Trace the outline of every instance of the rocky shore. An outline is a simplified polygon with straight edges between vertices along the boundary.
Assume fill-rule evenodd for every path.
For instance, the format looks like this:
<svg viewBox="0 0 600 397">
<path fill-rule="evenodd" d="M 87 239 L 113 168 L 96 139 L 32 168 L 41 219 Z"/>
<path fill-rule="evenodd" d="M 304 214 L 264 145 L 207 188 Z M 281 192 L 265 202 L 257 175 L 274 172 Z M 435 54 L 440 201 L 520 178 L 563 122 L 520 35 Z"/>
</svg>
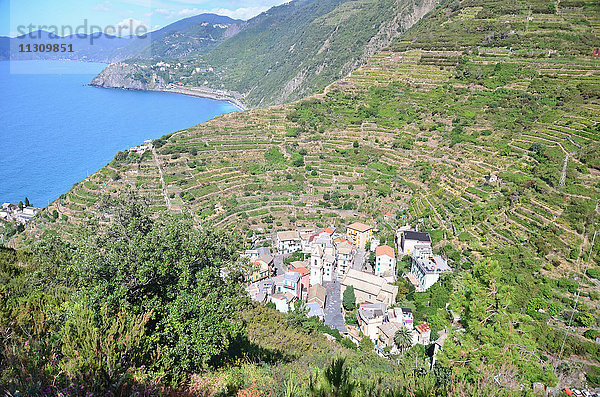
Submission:
<svg viewBox="0 0 600 397">
<path fill-rule="evenodd" d="M 199 97 L 230 102 L 241 110 L 246 110 L 247 108 L 242 101 L 243 97 L 240 93 L 223 90 L 217 90 L 206 87 L 186 87 L 166 82 L 162 77 L 147 67 L 118 62 L 118 63 L 111 64 L 93 79 L 90 85 L 96 87 L 126 89 L 131 90 L 156 91 L 169 92 Z"/>
</svg>

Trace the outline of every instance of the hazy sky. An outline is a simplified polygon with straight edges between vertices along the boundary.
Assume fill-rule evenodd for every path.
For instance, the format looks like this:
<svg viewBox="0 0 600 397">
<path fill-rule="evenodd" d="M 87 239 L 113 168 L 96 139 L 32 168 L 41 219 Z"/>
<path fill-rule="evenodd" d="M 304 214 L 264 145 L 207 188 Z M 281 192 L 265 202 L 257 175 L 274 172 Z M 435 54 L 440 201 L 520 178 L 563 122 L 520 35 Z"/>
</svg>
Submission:
<svg viewBox="0 0 600 397">
<path fill-rule="evenodd" d="M 54 25 L 60 29 L 63 25 L 75 28 L 84 24 L 86 19 L 88 26 L 97 25 L 104 31 L 107 26 L 135 26 L 142 25 L 150 30 L 154 30 L 167 25 L 177 20 L 202 13 L 209 12 L 232 17 L 238 19 L 248 19 L 262 12 L 275 5 L 284 3 L 290 0 L 131 0 L 63 0 L 59 1 L 43 0 L 0 0 L 0 35 L 15 35 L 31 24 L 37 27 Z"/>
</svg>

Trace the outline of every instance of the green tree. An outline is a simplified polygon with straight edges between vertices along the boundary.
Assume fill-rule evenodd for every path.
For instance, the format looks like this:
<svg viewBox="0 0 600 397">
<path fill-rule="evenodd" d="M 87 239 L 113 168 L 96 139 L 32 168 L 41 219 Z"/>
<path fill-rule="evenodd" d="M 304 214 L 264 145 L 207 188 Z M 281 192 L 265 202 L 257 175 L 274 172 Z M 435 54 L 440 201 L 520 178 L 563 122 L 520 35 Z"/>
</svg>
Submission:
<svg viewBox="0 0 600 397">
<path fill-rule="evenodd" d="M 29 207 L 31 205 L 29 200 L 28 197 L 25 197 L 25 199 L 24 203 L 25 207 Z"/>
<path fill-rule="evenodd" d="M 19 201 L 18 206 L 20 210 L 23 210 L 24 206 L 23 201 Z"/>
<path fill-rule="evenodd" d="M 394 335 L 394 342 L 397 347 L 403 352 L 407 349 L 412 346 L 412 333 L 405 327 L 401 327 Z"/>
<path fill-rule="evenodd" d="M 349 286 L 344 290 L 342 303 L 345 310 L 349 311 L 353 311 L 356 307 L 356 298 L 353 286 Z"/>
<path fill-rule="evenodd" d="M 100 313 L 106 306 L 107 316 L 115 315 L 122 309 L 135 316 L 153 313 L 146 326 L 147 342 L 146 351 L 155 357 L 152 369 L 177 378 L 216 364 L 225 356 L 231 342 L 242 329 L 241 321 L 236 321 L 239 306 L 244 302 L 237 272 L 231 272 L 233 276 L 225 279 L 220 276 L 220 269 L 233 263 L 236 258 L 236 241 L 234 237 L 207 227 L 201 230 L 194 228 L 188 216 L 164 216 L 158 219 L 150 218 L 149 202 L 138 198 L 134 193 L 128 193 L 123 197 L 107 204 L 103 210 L 111 215 L 113 222 L 106 231 L 101 232 L 95 227 L 82 230 L 68 266 L 73 271 L 71 276 L 80 290 L 78 299 L 95 313 Z"/>
<path fill-rule="evenodd" d="M 359 347 L 361 351 L 365 353 L 372 352 L 374 349 L 375 345 L 371 338 L 367 336 L 363 336 L 361 340 L 360 339 Z"/>
</svg>

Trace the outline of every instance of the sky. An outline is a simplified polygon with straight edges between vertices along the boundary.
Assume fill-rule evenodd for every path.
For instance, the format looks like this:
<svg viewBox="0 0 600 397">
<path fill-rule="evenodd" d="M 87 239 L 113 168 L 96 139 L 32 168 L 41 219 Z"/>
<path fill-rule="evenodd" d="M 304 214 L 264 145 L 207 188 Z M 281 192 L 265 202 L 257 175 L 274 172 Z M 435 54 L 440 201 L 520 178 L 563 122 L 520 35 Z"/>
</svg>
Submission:
<svg viewBox="0 0 600 397">
<path fill-rule="evenodd" d="M 0 0 L 0 36 L 13 36 L 29 32 L 29 26 L 33 24 L 36 30 L 44 26 L 55 26 L 59 29 L 58 34 L 69 34 L 69 29 L 87 29 L 86 34 L 91 29 L 91 25 L 97 25 L 105 34 L 107 28 L 120 26 L 123 35 L 142 31 L 144 29 L 152 31 L 184 18 L 208 12 L 246 20 L 257 15 L 275 5 L 284 3 L 290 0 L 125 0 L 63 0 L 59 1 L 45 0 Z M 43 29 L 53 31 L 53 28 Z"/>
</svg>

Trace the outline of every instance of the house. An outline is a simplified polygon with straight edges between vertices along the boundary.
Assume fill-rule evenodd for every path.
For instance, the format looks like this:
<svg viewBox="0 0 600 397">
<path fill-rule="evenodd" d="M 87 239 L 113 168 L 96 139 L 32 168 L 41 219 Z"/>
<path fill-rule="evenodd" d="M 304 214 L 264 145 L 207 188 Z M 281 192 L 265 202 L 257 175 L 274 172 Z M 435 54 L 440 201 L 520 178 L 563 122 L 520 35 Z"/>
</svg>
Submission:
<svg viewBox="0 0 600 397">
<path fill-rule="evenodd" d="M 359 222 L 355 222 L 347 227 L 347 237 L 352 243 L 355 247 L 361 249 L 365 249 L 368 242 L 370 242 L 373 236 L 373 227 Z"/>
<path fill-rule="evenodd" d="M 249 279 L 252 283 L 268 278 L 270 275 L 270 266 L 265 262 L 261 260 L 251 262 L 252 269 L 250 274 Z"/>
<path fill-rule="evenodd" d="M 407 328 L 411 330 L 413 329 L 413 314 L 411 308 L 393 308 L 388 310 L 387 314 L 387 318 L 389 322 L 395 323 L 402 327 Z"/>
<path fill-rule="evenodd" d="M 299 233 L 298 231 L 282 231 L 276 233 L 276 240 L 277 248 L 280 253 L 284 255 L 290 254 L 294 252 L 302 250 L 302 245 Z"/>
<path fill-rule="evenodd" d="M 419 344 L 426 345 L 430 344 L 431 330 L 429 326 L 425 323 L 415 326 L 413 333 L 413 344 Z"/>
<path fill-rule="evenodd" d="M 260 283 L 253 283 L 245 287 L 245 289 L 248 293 L 251 299 L 258 302 L 265 302 L 268 295 L 269 295 L 267 292 L 268 286 L 262 287 L 262 289 Z"/>
<path fill-rule="evenodd" d="M 33 217 L 34 216 L 43 210 L 40 208 L 29 206 L 28 207 L 24 207 L 22 212 L 25 215 Z"/>
<path fill-rule="evenodd" d="M 412 257 L 411 272 L 418 283 L 415 286 L 417 292 L 424 292 L 439 280 L 441 274 L 452 271 L 443 258 L 438 255 L 434 255 L 429 245 L 416 245 Z"/>
<path fill-rule="evenodd" d="M 387 305 L 391 305 L 395 303 L 396 298 L 398 291 L 398 286 L 391 285 L 383 278 L 370 273 L 360 271 L 353 269 L 349 269 L 347 273 L 341 282 L 341 290 L 342 296 L 346 288 L 351 285 L 354 287 L 354 292 L 358 303 L 366 302 L 371 303 L 382 303 Z"/>
<path fill-rule="evenodd" d="M 329 282 L 333 281 L 334 266 L 336 261 L 335 254 L 333 247 L 327 247 L 325 251 L 323 259 L 323 282 Z"/>
<path fill-rule="evenodd" d="M 399 237 L 400 241 L 398 243 L 399 251 L 404 255 L 409 255 L 413 253 L 415 246 L 420 245 L 427 245 L 431 246 L 431 239 L 429 233 L 424 233 L 412 231 L 404 231 L 399 233 Z"/>
<path fill-rule="evenodd" d="M 272 266 L 274 259 L 272 255 L 269 247 L 258 247 L 260 248 L 249 250 L 245 250 L 240 256 L 246 257 L 250 259 L 250 261 L 262 260 L 270 266 Z"/>
<path fill-rule="evenodd" d="M 303 299 L 308 292 L 308 291 L 310 284 L 310 277 L 309 279 L 310 274 L 309 270 L 305 267 L 297 267 L 291 268 L 291 264 L 289 272 L 295 272 L 300 274 L 300 282 L 301 290 L 299 298 Z"/>
<path fill-rule="evenodd" d="M 270 299 L 274 303 L 277 310 L 283 313 L 287 313 L 290 309 L 290 305 L 294 303 L 298 299 L 294 295 L 289 292 L 283 293 L 276 293 L 272 295 Z"/>
<path fill-rule="evenodd" d="M 337 275 L 339 280 L 343 279 L 347 272 L 352 266 L 353 260 L 354 260 L 355 252 L 351 244 L 346 240 L 342 240 L 344 241 L 337 245 Z"/>
<path fill-rule="evenodd" d="M 310 228 L 305 228 L 301 229 L 298 229 L 301 241 L 301 251 L 305 254 L 310 254 L 312 249 L 312 239 L 314 239 L 315 233 L 314 229 Z"/>
<path fill-rule="evenodd" d="M 319 238 L 314 241 L 310 261 L 310 284 L 321 284 L 324 282 L 331 282 L 333 279 L 334 267 L 336 262 L 335 249 L 332 243 L 331 236 L 323 238 Z"/>
<path fill-rule="evenodd" d="M 375 253 L 375 275 L 383 277 L 387 273 L 391 273 L 392 277 L 396 275 L 396 260 L 394 250 L 393 248 L 387 245 L 377 246 Z"/>
<path fill-rule="evenodd" d="M 324 308 L 326 304 L 327 293 L 326 288 L 320 284 L 316 284 L 311 286 L 308 290 L 307 301 L 309 303 L 316 303 L 322 308 Z"/>
<path fill-rule="evenodd" d="M 398 350 L 396 346 L 394 341 L 394 337 L 396 333 L 402 326 L 397 323 L 387 321 L 378 326 L 378 337 L 376 343 L 376 347 L 379 352 L 383 354 L 385 348 L 389 347 L 391 352 L 394 352 Z"/>
<path fill-rule="evenodd" d="M 323 308 L 316 303 L 312 302 L 314 303 L 307 303 L 305 306 L 306 309 L 308 309 L 307 316 L 309 318 L 314 316 L 318 317 L 322 322 L 324 318 L 324 313 Z"/>
<path fill-rule="evenodd" d="M 290 293 L 300 300 L 301 296 L 302 290 L 301 278 L 301 274 L 297 272 L 287 272 L 284 274 L 273 278 L 273 283 L 274 293 Z"/>
<path fill-rule="evenodd" d="M 385 321 L 386 309 L 386 305 L 382 303 L 376 303 L 374 304 L 361 304 L 358 309 L 357 316 L 358 325 L 361 332 L 365 335 L 369 337 L 375 342 L 378 338 L 378 327 Z"/>
<path fill-rule="evenodd" d="M 30 221 L 33 217 L 32 215 L 27 215 L 21 212 L 17 214 L 15 218 L 16 221 L 22 224 L 24 224 Z"/>
<path fill-rule="evenodd" d="M 384 221 L 389 223 L 390 222 L 394 220 L 394 214 L 389 212 L 385 214 L 384 215 Z"/>
</svg>

